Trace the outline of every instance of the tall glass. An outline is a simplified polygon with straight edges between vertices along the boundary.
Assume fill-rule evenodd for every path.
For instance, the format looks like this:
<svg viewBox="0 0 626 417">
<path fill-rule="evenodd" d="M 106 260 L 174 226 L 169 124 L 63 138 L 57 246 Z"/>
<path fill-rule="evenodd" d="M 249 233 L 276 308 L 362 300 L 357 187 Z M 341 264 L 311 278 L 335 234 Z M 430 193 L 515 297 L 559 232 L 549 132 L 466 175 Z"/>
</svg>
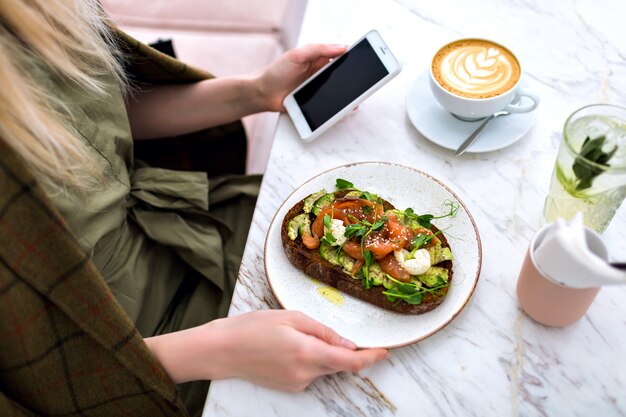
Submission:
<svg viewBox="0 0 626 417">
<path fill-rule="evenodd" d="M 554 170 L 544 208 L 544 220 L 550 224 L 559 217 L 569 220 L 578 212 L 582 212 L 585 224 L 600 233 L 604 231 L 626 196 L 626 108 L 610 105 L 598 104 L 584 107 L 576 111 L 566 120 Z"/>
</svg>

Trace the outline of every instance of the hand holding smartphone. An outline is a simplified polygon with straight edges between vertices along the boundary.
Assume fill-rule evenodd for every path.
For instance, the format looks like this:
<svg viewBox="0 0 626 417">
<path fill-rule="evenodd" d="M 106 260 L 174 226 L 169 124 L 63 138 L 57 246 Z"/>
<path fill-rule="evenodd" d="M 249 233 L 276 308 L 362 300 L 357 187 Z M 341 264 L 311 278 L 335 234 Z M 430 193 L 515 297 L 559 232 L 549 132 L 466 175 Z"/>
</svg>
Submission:
<svg viewBox="0 0 626 417">
<path fill-rule="evenodd" d="M 333 60 L 314 74 L 284 99 L 284 105 L 300 136 L 305 141 L 311 141 L 350 112 L 368 97 L 394 77 L 400 72 L 401 66 L 381 37 L 378 32 L 373 30 L 369 32 L 355 43 L 341 56 Z"/>
</svg>

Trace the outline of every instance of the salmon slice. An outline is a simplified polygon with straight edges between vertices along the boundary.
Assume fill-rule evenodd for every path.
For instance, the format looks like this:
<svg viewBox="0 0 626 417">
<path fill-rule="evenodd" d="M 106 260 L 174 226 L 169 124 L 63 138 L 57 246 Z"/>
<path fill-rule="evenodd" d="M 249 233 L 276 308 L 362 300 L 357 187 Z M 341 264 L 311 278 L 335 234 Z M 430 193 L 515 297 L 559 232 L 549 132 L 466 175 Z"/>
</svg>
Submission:
<svg viewBox="0 0 626 417">
<path fill-rule="evenodd" d="M 363 254 L 362 253 L 360 244 L 351 240 L 349 240 L 344 243 L 343 249 L 348 255 L 355 259 L 360 260 L 364 260 Z"/>
<path fill-rule="evenodd" d="M 320 238 L 315 236 L 312 236 L 307 233 L 303 233 L 302 236 L 302 241 L 305 246 L 309 249 L 313 250 L 319 248 L 320 244 Z"/>
<path fill-rule="evenodd" d="M 397 217 L 394 213 L 388 213 L 388 221 L 386 224 L 386 226 L 389 231 L 389 237 L 391 240 L 398 241 L 410 242 L 414 235 L 414 234 L 410 227 L 402 225 L 399 221 Z"/>
<path fill-rule="evenodd" d="M 395 258 L 393 254 L 391 254 L 378 261 L 381 268 L 384 272 L 392 277 L 397 280 L 406 283 L 410 281 L 410 274 L 405 270 L 402 267 Z"/>
<path fill-rule="evenodd" d="M 401 248 L 400 244 L 389 239 L 384 230 L 379 232 L 374 232 L 367 236 L 364 243 L 364 247 L 368 250 L 370 250 L 376 259 L 379 260 L 385 258 L 391 251 L 397 250 Z"/>
<path fill-rule="evenodd" d="M 357 259 L 357 260 L 354 265 L 352 270 L 351 273 L 353 276 L 363 267 L 365 263 L 364 259 Z"/>
<path fill-rule="evenodd" d="M 413 232 L 410 228 L 400 224 L 395 214 L 389 212 L 387 221 L 384 226 L 380 231 L 373 232 L 365 239 L 365 247 L 372 252 L 377 260 L 383 259 L 393 251 L 402 249 L 410 242 L 413 237 Z"/>
<path fill-rule="evenodd" d="M 355 223 L 359 220 L 366 220 L 372 223 L 374 216 L 381 219 L 383 212 L 382 206 L 370 201 L 363 199 L 338 199 L 329 206 L 323 209 L 318 215 L 314 221 L 311 228 L 313 236 L 322 237 L 324 234 L 324 225 L 323 220 L 325 215 L 329 215 L 333 219 L 338 219 L 343 221 L 344 225 Z M 364 207 L 370 207 L 369 214 L 365 214 Z"/>
</svg>

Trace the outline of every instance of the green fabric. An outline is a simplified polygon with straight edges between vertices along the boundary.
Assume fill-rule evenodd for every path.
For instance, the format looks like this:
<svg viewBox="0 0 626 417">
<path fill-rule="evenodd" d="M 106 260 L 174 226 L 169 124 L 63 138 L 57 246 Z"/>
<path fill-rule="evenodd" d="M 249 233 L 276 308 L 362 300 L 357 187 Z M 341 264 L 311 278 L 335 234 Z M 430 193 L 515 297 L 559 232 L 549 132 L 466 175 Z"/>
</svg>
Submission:
<svg viewBox="0 0 626 417">
<path fill-rule="evenodd" d="M 146 166 L 140 162 L 134 163 L 132 138 L 122 94 L 112 77 L 105 80 L 110 96 L 105 99 L 98 99 L 59 79 L 44 68 L 34 65 L 33 73 L 46 83 L 48 89 L 64 107 L 59 107 L 60 114 L 68 114 L 67 123 L 79 132 L 104 169 L 106 179 L 99 189 L 87 194 L 67 190 L 60 192 L 50 189 L 47 193 L 61 213 L 122 307 L 144 337 L 171 332 L 199 325 L 227 314 L 260 184 L 260 176 L 236 176 L 208 179 L 206 173 L 176 171 Z M 191 414 L 197 413 L 204 401 L 208 384 L 185 384 L 182 395 Z"/>
</svg>

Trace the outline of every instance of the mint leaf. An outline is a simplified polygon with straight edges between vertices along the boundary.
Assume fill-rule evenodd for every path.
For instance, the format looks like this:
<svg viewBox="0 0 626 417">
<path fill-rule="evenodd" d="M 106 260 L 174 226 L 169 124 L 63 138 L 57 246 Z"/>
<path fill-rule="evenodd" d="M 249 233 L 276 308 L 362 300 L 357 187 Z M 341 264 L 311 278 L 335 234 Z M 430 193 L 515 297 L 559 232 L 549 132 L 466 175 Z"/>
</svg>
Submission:
<svg viewBox="0 0 626 417">
<path fill-rule="evenodd" d="M 610 166 L 608 163 L 617 150 L 617 144 L 610 152 L 604 152 L 602 148 L 606 140 L 606 136 L 600 136 L 596 138 L 592 139 L 588 136 L 584 141 L 579 152 L 574 161 L 572 168 L 574 174 L 577 178 L 576 190 L 580 191 L 591 187 L 594 179 L 599 175 L 605 171 L 605 168 Z"/>
</svg>

